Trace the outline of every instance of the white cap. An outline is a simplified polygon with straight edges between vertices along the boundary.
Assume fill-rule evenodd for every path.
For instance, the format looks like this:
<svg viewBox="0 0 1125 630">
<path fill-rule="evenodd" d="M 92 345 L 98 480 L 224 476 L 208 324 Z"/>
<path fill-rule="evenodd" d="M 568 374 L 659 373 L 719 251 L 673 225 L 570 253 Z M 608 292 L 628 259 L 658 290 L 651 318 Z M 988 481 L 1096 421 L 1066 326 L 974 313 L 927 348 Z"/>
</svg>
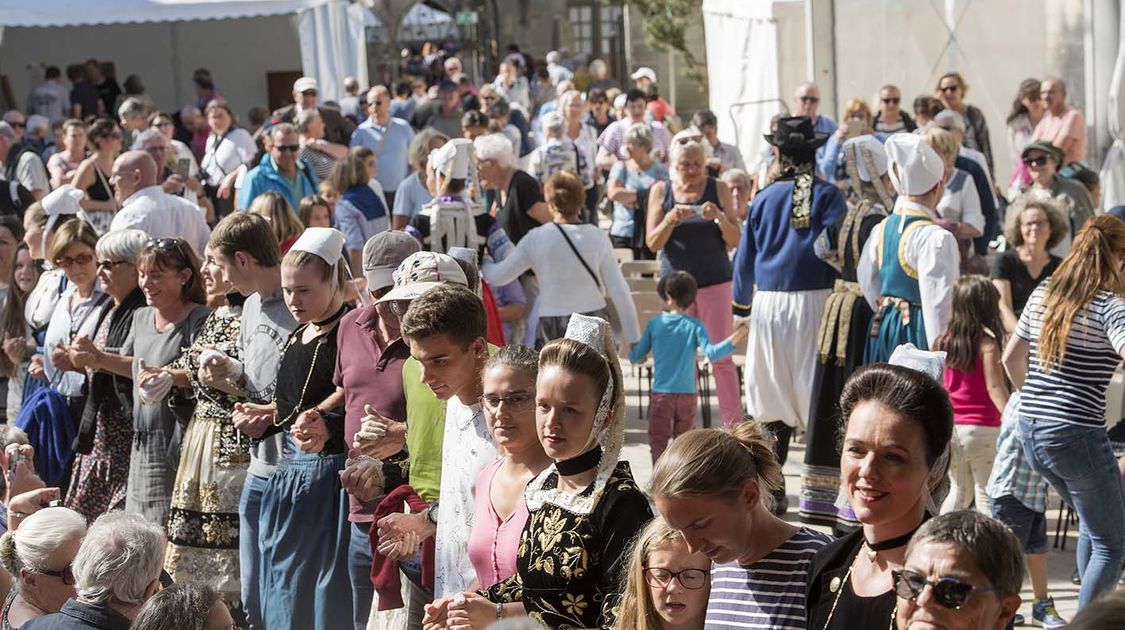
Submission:
<svg viewBox="0 0 1125 630">
<path fill-rule="evenodd" d="M 923 195 L 944 179 L 945 165 L 940 155 L 918 135 L 900 132 L 889 136 L 884 145 L 885 153 L 890 163 L 888 172 L 895 189 L 902 195 Z"/>
<path fill-rule="evenodd" d="M 81 210 L 80 203 L 86 196 L 85 192 L 67 184 L 55 189 L 41 199 L 41 203 L 46 215 L 50 217 L 55 217 L 63 215 L 77 215 Z"/>
<path fill-rule="evenodd" d="M 402 262 L 393 274 L 394 286 L 389 292 L 380 298 L 378 302 L 401 300 L 412 300 L 432 289 L 443 284 L 455 284 L 467 287 L 467 279 L 460 265 L 451 256 L 428 251 L 420 251 L 410 256 Z"/>
<path fill-rule="evenodd" d="M 966 130 L 965 121 L 961 114 L 949 109 L 945 109 L 938 113 L 933 120 L 933 124 L 941 128 L 952 131 L 958 131 L 963 133 Z"/>
<path fill-rule="evenodd" d="M 453 179 L 466 179 L 468 175 L 473 145 L 472 141 L 464 138 L 454 138 L 429 154 L 429 163 L 436 172 Z"/>
<path fill-rule="evenodd" d="M 882 145 L 875 136 L 869 134 L 849 139 L 842 145 L 846 155 L 850 154 L 853 150 L 858 152 L 855 160 L 858 173 L 861 180 L 871 182 L 885 174 L 888 168 L 887 155 Z M 876 171 L 874 178 L 867 168 L 868 162 L 867 156 L 871 157 L 870 162 Z"/>
<path fill-rule="evenodd" d="M 293 92 L 300 93 L 310 90 L 318 90 L 318 84 L 315 78 L 305 76 L 298 79 L 293 85 Z"/>
<path fill-rule="evenodd" d="M 342 232 L 333 228 L 315 227 L 308 227 L 291 247 L 289 251 L 302 251 L 314 254 L 324 260 L 330 267 L 335 266 L 342 256 L 346 239 Z"/>
<path fill-rule="evenodd" d="M 653 82 L 657 82 L 657 76 L 654 70 L 649 67 L 640 67 L 631 75 L 631 79 L 635 81 L 642 78 L 646 78 Z"/>
</svg>

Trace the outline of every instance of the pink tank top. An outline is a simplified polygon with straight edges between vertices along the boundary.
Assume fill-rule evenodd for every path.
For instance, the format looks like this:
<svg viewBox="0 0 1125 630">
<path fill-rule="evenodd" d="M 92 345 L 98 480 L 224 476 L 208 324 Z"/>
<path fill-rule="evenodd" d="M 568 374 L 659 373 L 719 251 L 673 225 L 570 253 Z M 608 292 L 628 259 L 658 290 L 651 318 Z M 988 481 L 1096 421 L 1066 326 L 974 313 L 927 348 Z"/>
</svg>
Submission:
<svg viewBox="0 0 1125 630">
<path fill-rule="evenodd" d="M 982 356 L 978 351 L 973 371 L 966 371 L 948 366 L 944 368 L 943 380 L 954 410 L 954 424 L 969 425 L 999 427 L 1001 423 L 1001 416 L 988 393 L 986 379 L 983 369 Z"/>
<path fill-rule="evenodd" d="M 504 460 L 500 458 L 489 464 L 479 474 L 474 491 L 474 517 L 468 545 L 468 556 L 476 572 L 481 589 L 485 589 L 515 574 L 517 551 L 520 537 L 528 518 L 528 510 L 522 496 L 514 512 L 506 520 L 501 520 L 493 507 L 490 496 L 491 483 L 496 472 Z"/>
</svg>

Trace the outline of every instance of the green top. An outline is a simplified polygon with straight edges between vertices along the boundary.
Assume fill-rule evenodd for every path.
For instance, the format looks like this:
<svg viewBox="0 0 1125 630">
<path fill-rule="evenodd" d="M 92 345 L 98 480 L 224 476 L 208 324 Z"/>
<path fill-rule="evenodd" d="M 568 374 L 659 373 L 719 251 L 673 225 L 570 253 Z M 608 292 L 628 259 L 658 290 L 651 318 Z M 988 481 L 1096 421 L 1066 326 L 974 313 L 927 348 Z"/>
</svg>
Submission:
<svg viewBox="0 0 1125 630">
<path fill-rule="evenodd" d="M 429 504 L 438 499 L 441 481 L 442 459 L 442 450 L 446 413 L 446 406 L 421 379 L 421 367 L 417 360 L 410 356 L 403 364 L 403 385 L 406 402 L 407 428 L 406 442 L 409 462 L 409 482 L 417 494 Z"/>
</svg>

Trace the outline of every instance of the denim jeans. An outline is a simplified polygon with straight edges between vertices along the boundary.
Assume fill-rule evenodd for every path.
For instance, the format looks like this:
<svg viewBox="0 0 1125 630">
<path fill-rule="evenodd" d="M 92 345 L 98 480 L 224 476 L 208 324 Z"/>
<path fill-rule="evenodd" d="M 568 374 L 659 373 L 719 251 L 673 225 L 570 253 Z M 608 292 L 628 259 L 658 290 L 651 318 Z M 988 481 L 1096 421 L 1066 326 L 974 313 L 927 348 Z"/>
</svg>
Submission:
<svg viewBox="0 0 1125 630">
<path fill-rule="evenodd" d="M 1024 452 L 1031 466 L 1045 478 L 1067 504 L 1073 507 L 1079 518 L 1079 538 L 1076 555 L 1081 582 L 1079 609 L 1084 608 L 1101 593 L 1113 589 L 1121 574 L 1125 555 L 1125 489 L 1105 429 L 1100 427 L 1085 427 L 1021 416 L 1019 427 Z"/>
<path fill-rule="evenodd" d="M 351 580 L 353 599 L 353 619 L 355 626 L 355 630 L 365 630 L 368 624 L 374 595 L 374 589 L 371 577 L 372 559 L 369 532 L 372 523 L 353 523 L 351 525 L 351 537 L 348 555 L 348 568 Z"/>
<path fill-rule="evenodd" d="M 247 473 L 239 505 L 240 526 L 239 531 L 239 552 L 241 591 L 244 609 L 251 628 L 255 630 L 264 630 L 265 626 L 260 604 L 259 587 L 259 563 L 260 559 L 259 538 L 259 520 L 263 493 L 268 479 Z"/>
</svg>

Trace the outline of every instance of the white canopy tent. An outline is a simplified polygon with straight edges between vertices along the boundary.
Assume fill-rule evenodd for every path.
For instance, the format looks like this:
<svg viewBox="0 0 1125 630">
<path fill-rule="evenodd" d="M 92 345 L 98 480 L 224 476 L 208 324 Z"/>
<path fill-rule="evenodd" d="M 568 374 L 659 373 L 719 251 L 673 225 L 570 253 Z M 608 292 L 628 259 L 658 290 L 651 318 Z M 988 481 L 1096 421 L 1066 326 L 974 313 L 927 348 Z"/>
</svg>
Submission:
<svg viewBox="0 0 1125 630">
<path fill-rule="evenodd" d="M 343 97 L 343 77 L 353 74 L 363 85 L 368 81 L 362 6 L 351 6 L 345 0 L 0 0 L 0 70 L 8 75 L 18 98 L 40 79 L 43 65 L 65 66 L 90 57 L 114 61 L 120 78 L 135 72 L 143 78 L 158 106 L 169 109 L 192 100 L 190 75 L 194 67 L 209 67 L 224 95 L 239 109 L 266 102 L 266 72 L 299 70 L 319 80 L 323 100 Z"/>
<path fill-rule="evenodd" d="M 398 30 L 397 39 L 404 42 L 425 40 L 438 41 L 459 37 L 459 31 L 453 17 L 448 13 L 434 8 L 422 2 L 417 2 L 404 16 Z M 364 9 L 366 24 L 369 29 L 369 35 L 373 41 L 387 41 L 387 30 L 378 17 L 368 9 Z"/>
</svg>

